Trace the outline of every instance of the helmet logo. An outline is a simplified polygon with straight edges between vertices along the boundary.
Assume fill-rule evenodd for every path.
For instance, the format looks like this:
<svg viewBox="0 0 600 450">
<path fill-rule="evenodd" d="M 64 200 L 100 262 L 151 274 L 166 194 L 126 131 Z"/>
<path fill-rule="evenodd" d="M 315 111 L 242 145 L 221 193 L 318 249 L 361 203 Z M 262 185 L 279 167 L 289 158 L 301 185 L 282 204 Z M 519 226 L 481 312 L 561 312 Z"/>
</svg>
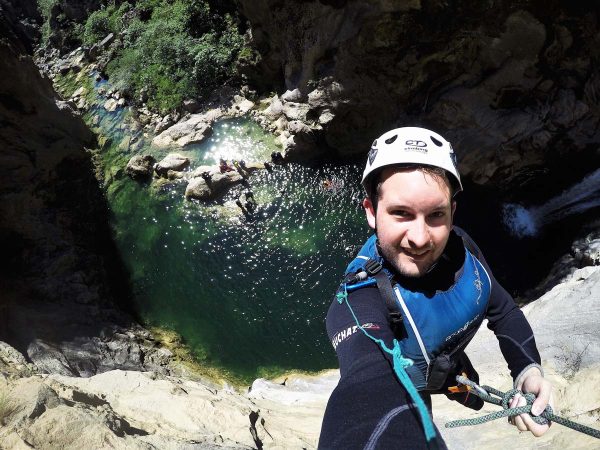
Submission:
<svg viewBox="0 0 600 450">
<path fill-rule="evenodd" d="M 368 160 L 370 165 L 372 165 L 375 159 L 378 152 L 377 148 L 375 147 L 371 147 L 371 148 L 368 155 Z"/>
<path fill-rule="evenodd" d="M 426 142 L 418 140 L 408 140 L 404 143 L 408 146 L 418 147 L 422 148 L 427 147 L 427 146 Z"/>
</svg>

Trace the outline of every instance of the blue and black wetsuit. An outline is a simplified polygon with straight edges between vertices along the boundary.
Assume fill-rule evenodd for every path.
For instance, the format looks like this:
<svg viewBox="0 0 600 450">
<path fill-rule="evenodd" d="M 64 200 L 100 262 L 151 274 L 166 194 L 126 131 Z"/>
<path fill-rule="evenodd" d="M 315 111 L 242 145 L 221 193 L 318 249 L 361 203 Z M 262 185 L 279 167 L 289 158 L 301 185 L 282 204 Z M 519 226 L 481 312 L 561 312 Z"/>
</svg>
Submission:
<svg viewBox="0 0 600 450">
<path fill-rule="evenodd" d="M 459 342 L 470 339 L 484 318 L 488 318 L 488 326 L 496 335 L 512 376 L 516 383 L 520 375 L 532 365 L 539 367 L 540 359 L 531 328 L 512 298 L 494 278 L 479 249 L 468 235 L 458 227 L 454 227 L 442 256 L 434 268 L 421 278 L 406 278 L 394 273 L 398 295 L 409 309 L 412 297 L 416 309 L 432 300 L 446 303 L 445 310 L 428 309 L 424 311 L 413 311 L 411 324 L 406 324 L 408 317 L 403 313 L 408 337 L 401 341 L 403 354 L 415 360 L 415 368 L 421 368 L 409 376 L 427 400 L 425 377 L 430 359 Z M 391 357 L 360 331 L 347 305 L 333 300 L 327 316 L 327 332 L 338 356 L 341 378 L 328 403 L 323 422 L 319 444 L 319 449 L 412 449 L 427 448 L 421 422 L 409 396 L 394 374 Z M 389 310 L 378 289 L 374 286 L 357 289 L 349 294 L 348 300 L 359 322 L 371 335 L 384 341 L 390 347 L 395 336 L 389 323 Z M 465 284 L 484 285 L 480 291 L 471 289 L 469 303 L 474 299 L 485 303 L 471 309 L 472 317 L 460 316 L 464 326 L 453 324 L 447 329 L 445 338 L 440 338 L 432 328 L 445 326 L 453 313 L 452 304 L 462 301 L 450 295 Z M 393 273 L 393 269 L 383 261 L 385 268 Z M 420 335 L 417 341 L 414 330 Z"/>
</svg>

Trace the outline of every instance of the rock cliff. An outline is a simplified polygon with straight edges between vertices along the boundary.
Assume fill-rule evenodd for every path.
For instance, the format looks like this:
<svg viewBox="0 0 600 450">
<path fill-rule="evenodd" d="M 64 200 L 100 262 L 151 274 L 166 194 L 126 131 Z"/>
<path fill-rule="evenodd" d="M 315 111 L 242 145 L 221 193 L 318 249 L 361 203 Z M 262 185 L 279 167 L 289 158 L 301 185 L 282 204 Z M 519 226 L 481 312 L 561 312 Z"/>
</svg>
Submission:
<svg viewBox="0 0 600 450">
<path fill-rule="evenodd" d="M 313 377 L 291 376 L 281 384 L 257 379 L 247 393 L 239 392 L 227 386 L 160 375 L 154 372 L 111 371 L 88 378 L 48 375 L 25 376 L 18 354 L 8 346 L 0 346 L 0 426 L 0 442 L 10 448 L 65 448 L 76 449 L 99 448 L 147 449 L 152 448 L 177 449 L 289 449 L 316 448 L 321 423 L 327 399 L 339 376 L 336 370 Z M 582 268 L 523 310 L 534 328 L 546 373 L 555 386 L 555 412 L 589 426 L 598 428 L 600 405 L 600 335 L 597 330 L 600 314 L 597 299 L 600 294 L 600 266 Z M 483 411 L 475 412 L 439 396 L 434 398 L 434 420 L 451 449 L 500 449 L 509 446 L 520 449 L 553 448 L 575 449 L 594 448 L 598 440 L 555 424 L 545 436 L 537 439 L 527 433 L 522 434 L 502 420 L 470 428 L 444 429 L 446 421 L 497 411 L 498 407 L 486 406 Z M 468 350 L 483 382 L 505 391 L 511 388 L 511 380 L 493 334 L 483 327 Z"/>
<path fill-rule="evenodd" d="M 107 204 L 96 179 L 90 149 L 95 147 L 95 138 L 66 102 L 58 99 L 50 81 L 42 76 L 33 62 L 22 39 L 22 24 L 15 9 L 12 14 L 0 14 L 0 191 L 0 247 L 4 250 L 0 265 L 0 339 L 9 342 L 21 352 L 37 371 L 86 376 L 114 368 L 138 369 L 158 366 L 153 359 L 155 345 L 149 333 L 142 329 L 126 312 L 129 296 L 128 280 L 120 263 L 109 229 Z"/>
<path fill-rule="evenodd" d="M 530 179 L 528 174 L 568 160 L 569 167 L 580 170 L 589 168 L 589 157 L 598 163 L 597 147 L 600 116 L 598 112 L 598 10 L 558 0 L 543 2 L 449 2 L 409 0 L 400 1 L 374 0 L 284 2 L 277 0 L 241 0 L 241 9 L 251 23 L 253 41 L 262 58 L 260 76 L 276 86 L 284 85 L 274 106 L 268 112 L 286 138 L 285 143 L 290 160 L 324 155 L 315 148 L 328 145 L 331 155 L 348 156 L 365 153 L 374 137 L 395 125 L 431 125 L 455 144 L 462 174 L 480 183 L 488 183 L 506 188 Z"/>
</svg>

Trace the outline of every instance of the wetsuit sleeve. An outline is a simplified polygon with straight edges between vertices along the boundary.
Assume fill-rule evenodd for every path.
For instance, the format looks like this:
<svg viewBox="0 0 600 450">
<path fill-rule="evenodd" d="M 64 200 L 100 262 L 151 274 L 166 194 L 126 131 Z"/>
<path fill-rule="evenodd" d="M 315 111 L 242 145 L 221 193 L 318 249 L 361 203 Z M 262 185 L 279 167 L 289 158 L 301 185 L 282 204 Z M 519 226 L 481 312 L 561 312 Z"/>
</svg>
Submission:
<svg viewBox="0 0 600 450">
<path fill-rule="evenodd" d="M 331 395 L 325 411 L 318 445 L 319 450 L 358 449 L 428 449 L 421 422 L 417 410 L 410 397 L 395 375 L 392 362 L 386 353 L 360 330 L 346 303 L 339 303 L 334 299 L 328 313 L 326 322 L 328 335 L 336 351 L 340 365 L 341 379 Z M 366 287 L 349 294 L 348 301 L 359 323 L 374 337 L 383 340 L 391 349 L 394 336 L 387 322 L 387 309 L 376 288 Z M 441 437 L 438 443 L 440 449 L 446 449 Z"/>
<path fill-rule="evenodd" d="M 481 251 L 470 237 L 462 230 L 458 229 L 456 233 L 460 234 L 467 246 L 484 266 L 490 278 L 491 284 L 491 294 L 486 315 L 488 319 L 488 326 L 495 334 L 499 342 L 501 351 L 507 363 L 516 386 L 520 380 L 520 376 L 528 369 L 533 366 L 538 368 L 542 374 L 541 358 L 537 349 L 533 332 L 523 313 L 515 303 L 512 297 L 498 282 L 494 277 Z"/>
<path fill-rule="evenodd" d="M 379 346 L 365 335 L 358 326 L 357 321 L 370 334 L 375 338 L 383 340 L 389 348 L 392 348 L 393 334 L 388 323 L 386 306 L 379 296 L 377 288 L 373 287 L 366 287 L 350 293 L 348 297 L 348 302 L 351 306 L 352 312 L 345 302 L 340 304 L 335 298 L 328 312 L 326 323 L 328 336 L 338 358 L 341 376 L 345 376 L 358 366 L 362 365 L 374 359 L 385 359 L 392 364 L 391 356 L 381 350 Z M 357 320 L 353 316 L 353 312 Z"/>
</svg>

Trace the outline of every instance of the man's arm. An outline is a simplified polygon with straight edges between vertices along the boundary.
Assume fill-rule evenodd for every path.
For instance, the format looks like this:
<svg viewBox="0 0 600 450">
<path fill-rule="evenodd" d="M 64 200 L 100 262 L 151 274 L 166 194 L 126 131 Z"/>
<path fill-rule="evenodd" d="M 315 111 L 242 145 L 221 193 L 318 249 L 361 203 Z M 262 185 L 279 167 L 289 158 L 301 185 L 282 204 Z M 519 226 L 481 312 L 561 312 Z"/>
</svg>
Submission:
<svg viewBox="0 0 600 450">
<path fill-rule="evenodd" d="M 336 352 L 338 359 L 342 378 L 358 371 L 364 366 L 376 361 L 380 363 L 387 361 L 390 369 L 394 366 L 391 356 L 381 350 L 379 346 L 365 335 L 360 329 L 352 313 L 345 302 L 341 303 L 334 299 L 327 314 L 326 325 L 327 331 L 330 341 Z M 365 287 L 349 294 L 348 301 L 360 325 L 375 338 L 383 340 L 387 346 L 391 349 L 394 337 L 388 323 L 387 309 L 380 297 L 377 287 Z"/>
<path fill-rule="evenodd" d="M 482 253 L 472 239 L 462 229 L 456 229 L 457 233 L 461 236 L 470 249 L 475 249 L 477 258 L 484 266 L 491 280 L 491 294 L 486 315 L 488 319 L 488 326 L 495 334 L 499 342 L 501 351 L 508 365 L 516 389 L 535 394 L 537 398 L 532 406 L 532 414 L 538 416 L 552 400 L 552 384 L 544 378 L 540 355 L 537 349 L 533 332 L 529 323 L 522 312 L 515 303 L 513 298 L 495 279 Z M 538 425 L 525 413 L 514 419 L 514 424 L 522 431 L 529 430 L 536 436 L 540 436 L 548 429 L 549 425 Z M 523 398 L 514 397 L 511 406 L 526 404 Z"/>
<path fill-rule="evenodd" d="M 328 401 L 323 421 L 319 443 L 319 450 L 334 449 L 392 448 L 397 449 L 428 449 L 418 412 L 410 397 L 395 375 L 391 357 L 361 331 L 347 305 L 334 300 L 327 315 L 327 329 L 329 337 L 336 351 L 340 365 L 341 380 Z M 376 287 L 366 287 L 349 294 L 348 300 L 360 325 L 372 336 L 383 340 L 391 349 L 394 337 L 387 320 L 387 309 Z M 446 448 L 440 437 L 439 449 Z"/>
</svg>

